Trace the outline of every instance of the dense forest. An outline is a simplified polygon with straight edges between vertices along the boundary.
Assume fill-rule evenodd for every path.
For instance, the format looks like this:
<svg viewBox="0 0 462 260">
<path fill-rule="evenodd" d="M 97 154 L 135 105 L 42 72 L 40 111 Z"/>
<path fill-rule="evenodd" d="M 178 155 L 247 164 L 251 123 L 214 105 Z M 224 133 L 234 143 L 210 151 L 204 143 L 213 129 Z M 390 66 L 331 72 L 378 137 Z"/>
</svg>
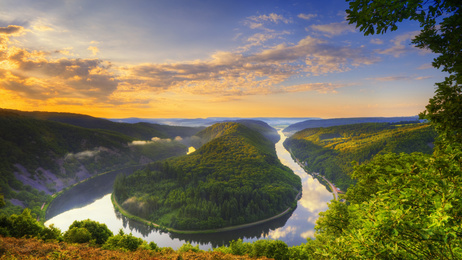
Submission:
<svg viewBox="0 0 462 260">
<path fill-rule="evenodd" d="M 11 112 L 20 115 L 37 119 L 58 122 L 72 125 L 90 129 L 98 129 L 111 131 L 141 140 L 149 140 L 153 137 L 163 138 L 188 137 L 193 135 L 205 127 L 191 127 L 173 126 L 141 122 L 130 124 L 132 123 L 120 123 L 100 118 L 96 118 L 91 116 L 72 113 L 50 112 L 41 112 L 37 111 L 31 112 L 14 110 L 0 109 L 0 111 Z"/>
<path fill-rule="evenodd" d="M 348 23 L 353 23 L 366 35 L 380 34 L 398 29 L 398 24 L 405 20 L 412 20 L 419 24 L 421 29 L 411 41 L 417 47 L 436 54 L 431 65 L 448 73 L 443 82 L 436 83 L 435 95 L 430 99 L 425 111 L 420 114 L 421 118 L 428 120 L 438 134 L 432 155 L 420 153 L 404 154 L 389 153 L 375 156 L 370 162 L 355 167 L 351 176 L 356 180 L 356 185 L 348 190 L 346 196 L 347 203 L 332 200 L 327 211 L 321 213 L 316 226 L 317 231 L 316 240 L 309 240 L 305 247 L 313 249 L 311 258 L 322 259 L 462 259 L 462 202 L 460 204 L 462 180 L 462 62 L 461 54 L 462 12 L 460 1 L 425 1 L 421 0 L 393 1 L 349 0 L 349 7 L 346 11 Z"/>
<path fill-rule="evenodd" d="M 28 207 L 36 214 L 43 217 L 42 204 L 50 199 L 50 195 L 72 184 L 87 178 L 95 174 L 132 165 L 143 164 L 176 156 L 185 154 L 188 148 L 181 143 L 170 139 L 156 139 L 152 142 L 151 137 L 146 141 L 111 130 L 97 129 L 90 129 L 59 122 L 41 119 L 35 113 L 6 110 L 0 110 L 0 190 L 6 200 L 7 205 L 0 212 L 10 213 L 20 213 L 24 207 Z M 62 114 L 62 118 L 82 118 L 87 116 L 72 114 Z M 134 125 L 130 132 L 137 136 L 139 132 L 138 126 Z M 93 119 L 99 121 L 106 121 L 115 126 L 119 124 L 101 119 Z M 192 128 L 187 131 L 197 132 L 200 128 Z M 50 113 L 39 112 L 42 117 Z M 126 125 L 122 125 L 124 129 L 129 129 Z M 179 131 L 185 132 L 183 126 Z"/>
<path fill-rule="evenodd" d="M 387 153 L 391 152 L 396 153 L 403 153 L 422 152 L 427 154 L 431 154 L 433 150 L 433 145 L 436 135 L 435 130 L 428 124 L 408 122 L 403 122 L 399 123 L 367 123 L 329 127 L 325 128 L 310 128 L 296 133 L 285 141 L 284 146 L 297 158 L 304 163 L 308 171 L 320 173 L 330 180 L 343 191 L 354 182 L 348 174 L 352 172 L 353 168 L 352 162 L 354 161 L 360 164 L 369 161 L 374 155 Z"/>
<path fill-rule="evenodd" d="M 114 187 L 114 195 L 123 208 L 131 213 L 159 224 L 182 230 L 199 230 L 216 228 L 247 223 L 271 217 L 282 212 L 295 204 L 296 197 L 301 187 L 300 178 L 289 169 L 281 164 L 276 155 L 274 143 L 257 131 L 238 123 L 229 122 L 216 124 L 201 131 L 195 136 L 208 141 L 192 154 L 158 163 L 152 163 L 145 168 L 129 176 L 121 176 L 117 178 Z"/>
<path fill-rule="evenodd" d="M 287 133 L 292 134 L 299 131 L 309 128 L 315 128 L 336 126 L 345 125 L 365 123 L 394 123 L 406 121 L 410 122 L 419 123 L 418 116 L 412 117 L 370 117 L 348 118 L 344 118 L 322 119 L 310 119 L 300 122 L 295 123 L 290 125 L 282 131 L 287 134 Z"/>
</svg>

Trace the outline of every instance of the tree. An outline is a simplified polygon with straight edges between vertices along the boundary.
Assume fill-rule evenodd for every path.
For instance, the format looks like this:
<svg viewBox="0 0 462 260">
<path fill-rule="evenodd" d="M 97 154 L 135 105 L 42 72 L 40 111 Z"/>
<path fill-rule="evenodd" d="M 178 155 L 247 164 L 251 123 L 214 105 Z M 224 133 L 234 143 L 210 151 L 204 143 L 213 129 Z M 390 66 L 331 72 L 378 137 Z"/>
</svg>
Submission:
<svg viewBox="0 0 462 260">
<path fill-rule="evenodd" d="M 60 229 L 54 226 L 54 224 L 52 224 L 48 227 L 44 227 L 42 231 L 41 232 L 39 237 L 44 240 L 62 240 L 62 234 Z"/>
<path fill-rule="evenodd" d="M 329 204 L 329 210 L 322 214 L 317 222 L 316 252 L 319 256 L 331 258 L 394 259 L 462 259 L 462 204 L 460 203 L 462 179 L 462 146 L 461 49 L 461 30 L 462 20 L 460 0 L 437 0 L 433 1 L 413 0 L 404 1 L 394 0 L 348 0 L 351 8 L 347 10 L 349 23 L 355 23 L 365 34 L 384 33 L 389 29 L 396 30 L 398 22 L 408 19 L 420 22 L 423 31 L 412 41 L 418 48 L 427 48 L 440 55 L 434 60 L 433 65 L 450 74 L 444 82 L 438 83 L 435 97 L 431 99 L 426 111 L 420 115 L 428 119 L 440 134 L 440 140 L 431 156 L 417 153 L 409 154 L 387 154 L 374 157 L 369 163 L 357 166 L 351 176 L 357 180 L 356 186 L 346 192 L 348 204 L 342 206 L 338 202 Z"/>
<path fill-rule="evenodd" d="M 66 242 L 73 243 L 85 243 L 89 242 L 92 238 L 92 234 L 85 228 L 81 227 L 71 227 L 64 235 L 64 239 Z"/>
<path fill-rule="evenodd" d="M 113 233 L 107 228 L 106 224 L 104 224 L 88 219 L 87 220 L 79 221 L 74 221 L 69 228 L 69 231 L 74 228 L 84 228 L 88 230 L 91 235 L 91 239 L 96 241 L 94 242 L 99 245 L 103 245 L 108 239 L 109 237 L 113 236 Z"/>
<path fill-rule="evenodd" d="M 16 215 L 14 214 L 10 216 L 11 227 L 10 234 L 14 237 L 20 238 L 25 236 L 34 237 L 39 235 L 43 228 L 35 218 L 36 217 L 31 215 L 31 210 L 26 207 L 20 215 Z"/>
<path fill-rule="evenodd" d="M 430 120 L 443 139 L 450 142 L 462 143 L 462 43 L 461 39 L 462 31 L 462 13 L 460 0 L 435 0 L 431 1 L 423 0 L 347 0 L 349 6 L 347 19 L 350 24 L 354 24 L 366 35 L 384 33 L 388 30 L 394 31 L 398 29 L 397 23 L 407 19 L 418 21 L 421 27 L 421 32 L 411 41 L 419 48 L 426 48 L 439 55 L 434 59 L 433 66 L 449 73 L 444 82 L 437 83 L 436 95 L 431 99 L 424 112 L 420 114 L 421 118 Z"/>
<path fill-rule="evenodd" d="M 0 194 L 0 208 L 4 207 L 6 204 L 4 200 L 4 195 L 2 194 Z"/>
<path fill-rule="evenodd" d="M 109 238 L 103 246 L 103 249 L 115 250 L 130 251 L 136 251 L 139 247 L 145 243 L 141 238 L 138 238 L 134 236 L 130 233 L 131 234 L 125 234 L 122 229 L 120 229 L 118 234 Z M 154 243 L 151 247 L 157 248 L 157 247 Z"/>
</svg>

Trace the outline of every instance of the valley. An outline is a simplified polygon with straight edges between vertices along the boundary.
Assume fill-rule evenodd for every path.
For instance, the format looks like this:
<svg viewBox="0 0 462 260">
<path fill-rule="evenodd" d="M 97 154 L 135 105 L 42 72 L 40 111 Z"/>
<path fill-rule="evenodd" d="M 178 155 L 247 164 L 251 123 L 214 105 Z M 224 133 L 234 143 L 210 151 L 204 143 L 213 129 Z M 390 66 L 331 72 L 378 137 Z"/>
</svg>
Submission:
<svg viewBox="0 0 462 260">
<path fill-rule="evenodd" d="M 25 191 L 18 194 L 14 189 L 5 197 L 8 204 L 17 203 L 24 192 L 44 195 L 33 200 L 26 199 L 41 220 L 46 220 L 46 225 L 54 225 L 64 231 L 76 220 L 92 219 L 106 224 L 113 233 L 118 233 L 119 229 L 164 247 L 178 248 L 188 241 L 204 250 L 226 245 L 233 240 L 241 239 L 245 242 L 252 242 L 264 238 L 281 240 L 289 246 L 297 246 L 315 237 L 315 223 L 334 196 L 316 177 L 312 172 L 318 172 L 345 191 L 342 180 L 347 180 L 351 168 L 329 175 L 329 164 L 319 164 L 325 161 L 343 168 L 341 162 L 357 158 L 359 162 L 365 162 L 378 153 L 397 152 L 430 151 L 435 134 L 427 125 L 416 122 L 361 123 L 354 119 L 344 119 L 339 123 L 347 125 L 318 128 L 307 128 L 288 137 L 284 126 L 279 126 L 279 132 L 262 121 L 236 118 L 227 122 L 221 118 L 219 122 L 208 121 L 209 127 L 197 125 L 186 127 L 165 126 L 147 123 L 121 123 L 74 114 L 36 113 L 5 111 L 4 122 L 15 123 L 22 132 L 21 136 L 32 136 L 39 128 L 40 134 L 25 147 L 30 154 L 40 150 L 35 145 L 42 141 L 44 136 L 48 136 L 46 148 L 52 151 L 48 157 L 38 154 L 36 163 L 27 164 L 28 174 L 15 175 Z M 2 141 L 11 146 L 24 145 L 4 132 Z M 67 140 L 84 144 L 69 151 Z M 55 184 L 72 172 L 73 181 L 61 182 L 62 187 Z M 13 208 L 18 212 L 21 208 L 17 205 L 4 207 L 3 212 L 9 212 Z M 64 162 L 61 172 L 52 166 L 60 160 Z M 118 199 L 120 211 L 113 206 L 111 195 Z M 341 151 L 349 151 L 344 159 L 338 160 Z M 281 193 L 272 199 L 268 191 Z M 254 216 L 244 217 L 246 212 L 255 212 Z M 63 190 L 58 197 L 52 197 L 58 190 Z M 143 224 L 142 218 L 153 224 Z M 327 127 L 333 120 L 325 120 Z M 248 196 L 241 191 L 252 191 Z M 57 176 L 48 179 L 39 176 Z M 316 119 L 318 126 L 324 121 Z M 256 203 L 255 198 L 259 198 L 261 204 Z M 289 122 L 278 118 L 278 122 Z M 15 159 L 9 155 L 10 163 Z M 102 138 L 93 140 L 94 135 Z M 79 170 L 87 175 L 79 175 Z M 82 127 L 94 124 L 91 128 Z"/>
<path fill-rule="evenodd" d="M 229 242 L 240 238 L 247 242 L 255 241 L 264 238 L 280 239 L 290 246 L 298 245 L 305 242 L 307 237 L 314 237 L 314 225 L 318 214 L 327 208 L 327 202 L 333 199 L 333 195 L 321 184 L 305 172 L 292 158 L 282 144 L 286 137 L 280 130 L 281 139 L 275 146 L 279 160 L 301 178 L 302 186 L 302 195 L 295 210 L 281 217 L 262 224 L 231 231 L 208 234 L 191 234 L 171 233 L 156 229 L 125 217 L 115 210 L 111 201 L 112 185 L 107 185 L 110 181 L 106 179 L 95 179 L 95 184 L 83 184 L 67 195 L 65 193 L 61 204 L 76 205 L 73 209 L 64 210 L 47 221 L 46 225 L 53 224 L 65 231 L 75 218 L 75 220 L 83 220 L 89 217 L 97 221 L 106 223 L 115 234 L 121 228 L 127 233 L 131 233 L 148 241 L 153 241 L 162 247 L 167 247 L 177 248 L 187 241 L 194 245 L 199 245 L 201 249 L 208 249 L 223 245 L 229 245 Z M 77 199 L 74 194 L 81 194 L 101 184 L 105 194 L 90 193 Z M 117 174 L 111 176 L 113 182 Z M 54 211 L 54 206 L 49 209 Z"/>
</svg>

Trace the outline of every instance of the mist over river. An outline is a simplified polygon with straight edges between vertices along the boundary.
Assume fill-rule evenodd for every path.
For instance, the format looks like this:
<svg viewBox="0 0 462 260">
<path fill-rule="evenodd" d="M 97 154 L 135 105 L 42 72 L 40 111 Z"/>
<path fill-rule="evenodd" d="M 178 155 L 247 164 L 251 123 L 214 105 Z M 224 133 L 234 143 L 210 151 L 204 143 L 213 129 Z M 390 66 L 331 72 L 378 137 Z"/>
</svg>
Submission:
<svg viewBox="0 0 462 260">
<path fill-rule="evenodd" d="M 314 236 L 314 226 L 319 213 L 327 209 L 327 202 L 333 199 L 333 195 L 322 185 L 303 170 L 291 157 L 288 151 L 283 147 L 283 143 L 286 138 L 280 129 L 281 140 L 276 144 L 276 153 L 283 164 L 291 168 L 295 173 L 301 177 L 303 189 L 301 198 L 298 202 L 295 211 L 275 220 L 250 227 L 232 231 L 209 234 L 177 234 L 159 231 L 140 223 L 128 219 L 116 211 L 113 206 L 111 200 L 112 187 L 116 176 L 122 172 L 128 174 L 134 171 L 133 168 L 111 172 L 78 185 L 65 193 L 54 201 L 49 208 L 45 225 L 53 224 L 65 232 L 74 220 L 81 220 L 90 219 L 106 224 L 111 231 L 116 235 L 121 227 L 125 233 L 130 233 L 147 241 L 152 241 L 161 247 L 171 247 L 175 250 L 188 241 L 193 245 L 199 244 L 201 249 L 206 249 L 223 245 L 228 245 L 229 241 L 241 238 L 246 242 L 264 238 L 283 240 L 289 246 L 298 245 L 305 242 L 307 238 Z"/>
</svg>

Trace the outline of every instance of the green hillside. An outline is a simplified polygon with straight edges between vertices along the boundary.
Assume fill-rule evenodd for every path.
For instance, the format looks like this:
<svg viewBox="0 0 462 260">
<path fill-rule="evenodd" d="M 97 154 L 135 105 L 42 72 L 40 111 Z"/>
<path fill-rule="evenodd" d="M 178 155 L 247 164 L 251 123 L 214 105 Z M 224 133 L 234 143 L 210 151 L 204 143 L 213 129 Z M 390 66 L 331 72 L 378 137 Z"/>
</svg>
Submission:
<svg viewBox="0 0 462 260">
<path fill-rule="evenodd" d="M 387 123 L 410 122 L 419 123 L 418 116 L 412 117 L 370 117 L 348 118 L 344 118 L 322 119 L 311 119 L 289 125 L 288 127 L 283 130 L 286 133 L 293 133 L 309 128 L 330 127 L 335 126 L 356 124 L 365 123 Z"/>
<path fill-rule="evenodd" d="M 81 114 L 53 112 L 29 112 L 13 110 L 8 110 L 0 109 L 1 110 L 11 112 L 33 118 L 57 122 L 78 126 L 91 129 L 100 129 L 112 131 L 143 140 L 149 140 L 154 137 L 163 138 L 188 137 L 193 135 L 204 128 L 202 127 L 186 127 L 162 125 L 142 122 L 133 124 L 127 123 L 119 123 L 104 119 Z"/>
<path fill-rule="evenodd" d="M 365 123 L 358 124 L 320 128 L 309 128 L 296 133 L 285 141 L 284 145 L 296 158 L 305 163 L 308 171 L 321 173 L 343 190 L 350 186 L 353 182 L 348 175 L 353 169 L 351 162 L 354 161 L 361 163 L 368 161 L 376 154 L 382 154 L 390 152 L 397 153 L 405 152 L 403 153 L 422 152 L 430 155 L 433 150 L 433 143 L 437 133 L 428 124 L 412 123 L 404 124 L 402 123 Z"/>
<path fill-rule="evenodd" d="M 22 115 L 6 110 L 0 110 L 0 193 L 4 194 L 8 205 L 0 211 L 8 213 L 20 213 L 24 207 L 31 208 L 34 213 L 41 215 L 41 206 L 48 199 L 50 194 L 54 193 L 74 183 L 98 173 L 130 165 L 142 164 L 171 157 L 185 154 L 188 148 L 179 142 L 168 141 L 132 143 L 137 139 L 114 131 L 96 129 L 90 129 Z"/>
<path fill-rule="evenodd" d="M 196 135 L 201 138 L 209 141 L 192 154 L 185 156 L 171 159 L 162 163 L 155 163 L 127 177 L 121 176 L 116 180 L 114 193 L 119 204 L 131 213 L 160 224 L 182 230 L 210 229 L 247 223 L 267 218 L 280 213 L 293 205 L 295 198 L 301 187 L 300 178 L 294 174 L 291 170 L 280 163 L 276 155 L 274 144 L 258 132 L 238 123 L 219 123 L 205 129 Z"/>
</svg>

